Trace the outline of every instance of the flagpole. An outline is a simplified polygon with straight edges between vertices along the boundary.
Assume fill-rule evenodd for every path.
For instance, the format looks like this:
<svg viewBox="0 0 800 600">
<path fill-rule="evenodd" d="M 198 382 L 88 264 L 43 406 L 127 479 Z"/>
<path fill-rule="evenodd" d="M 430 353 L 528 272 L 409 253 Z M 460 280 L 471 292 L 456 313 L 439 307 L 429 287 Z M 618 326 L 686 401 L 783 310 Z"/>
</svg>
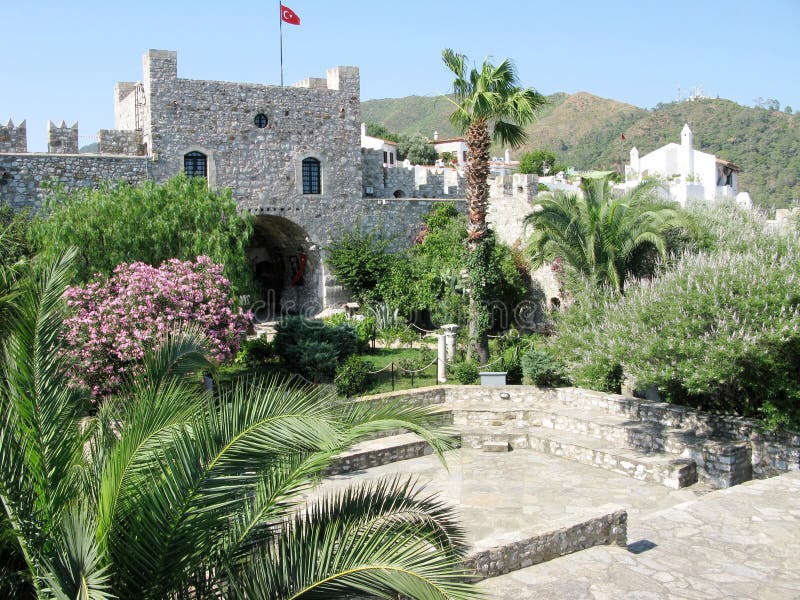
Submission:
<svg viewBox="0 0 800 600">
<path fill-rule="evenodd" d="M 280 0 L 279 1 L 279 19 L 280 41 L 280 57 L 281 79 L 281 86 L 285 85 L 284 84 L 284 80 L 283 57 L 282 32 L 282 24 L 283 20 L 281 12 L 281 4 Z"/>
</svg>

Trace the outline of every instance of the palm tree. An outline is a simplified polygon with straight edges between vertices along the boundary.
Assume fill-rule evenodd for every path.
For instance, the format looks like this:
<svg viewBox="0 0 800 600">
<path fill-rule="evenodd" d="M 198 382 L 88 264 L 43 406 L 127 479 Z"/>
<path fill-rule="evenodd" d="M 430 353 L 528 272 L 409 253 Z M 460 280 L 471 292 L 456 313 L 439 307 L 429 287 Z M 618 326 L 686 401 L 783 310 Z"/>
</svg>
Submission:
<svg viewBox="0 0 800 600">
<path fill-rule="evenodd" d="M 583 277 L 593 286 L 609 286 L 620 293 L 624 292 L 625 281 L 631 276 L 642 275 L 637 269 L 646 254 L 654 254 L 661 258 L 667 255 L 667 234 L 670 229 L 685 226 L 688 221 L 674 205 L 657 201 L 653 195 L 655 183 L 644 183 L 617 197 L 612 197 L 608 180 L 604 178 L 584 180 L 581 193 L 569 193 L 559 190 L 542 196 L 536 209 L 525 218 L 525 225 L 534 228 L 529 244 L 534 269 L 559 257 L 571 276 Z"/>
<path fill-rule="evenodd" d="M 398 479 L 357 486 L 308 504 L 301 499 L 337 454 L 360 437 L 402 427 L 428 439 L 440 456 L 451 444 L 447 431 L 428 428 L 432 410 L 396 404 L 348 403 L 338 401 L 323 388 L 310 388 L 271 378 L 238 383 L 214 395 L 202 388 L 193 374 L 213 367 L 206 357 L 204 336 L 193 328 L 178 331 L 145 359 L 143 374 L 128 382 L 119 396 L 92 407 L 85 392 L 69 385 L 59 339 L 70 260 L 70 256 L 35 268 L 35 275 L 24 282 L 0 362 L 0 499 L 26 569 L 27 588 L 14 592 L 40 598 L 103 600 L 110 598 L 175 599 L 340 597 L 355 594 L 390 598 L 400 594 L 414 598 L 472 598 L 475 592 L 463 579 L 464 535 L 451 509 L 410 482 Z"/>
<path fill-rule="evenodd" d="M 533 89 L 521 87 L 513 64 L 508 58 L 496 66 L 485 60 L 479 68 L 468 68 L 466 56 L 445 48 L 442 55 L 444 63 L 455 76 L 451 101 L 456 108 L 449 118 L 452 125 L 464 135 L 468 150 L 467 165 L 467 197 L 469 217 L 468 244 L 472 258 L 470 266 L 470 354 L 477 353 L 480 361 L 485 362 L 488 357 L 486 333 L 488 319 L 481 317 L 481 300 L 483 295 L 481 271 L 486 269 L 489 252 L 480 252 L 479 247 L 487 237 L 487 214 L 489 202 L 489 152 L 492 140 L 516 148 L 526 140 L 525 126 L 534 120 L 536 110 L 545 104 L 545 98 Z"/>
</svg>

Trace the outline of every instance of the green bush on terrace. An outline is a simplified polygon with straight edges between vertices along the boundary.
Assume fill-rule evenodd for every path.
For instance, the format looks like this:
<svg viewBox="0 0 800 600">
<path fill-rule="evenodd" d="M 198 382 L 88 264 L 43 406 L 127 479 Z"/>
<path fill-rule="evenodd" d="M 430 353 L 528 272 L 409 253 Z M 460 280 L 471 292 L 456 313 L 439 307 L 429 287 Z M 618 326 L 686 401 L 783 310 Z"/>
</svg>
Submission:
<svg viewBox="0 0 800 600">
<path fill-rule="evenodd" d="M 574 306 L 561 317 L 551 347 L 566 362 L 572 379 L 580 386 L 612 390 L 618 386 L 623 375 L 631 378 L 640 390 L 656 385 L 667 400 L 709 410 L 764 418 L 767 426 L 800 426 L 800 236 L 795 230 L 765 231 L 763 219 L 727 206 L 714 209 L 694 209 L 695 216 L 719 242 L 709 251 L 680 257 L 673 269 L 654 280 L 631 283 L 624 296 L 596 291 L 577 295 Z"/>
</svg>

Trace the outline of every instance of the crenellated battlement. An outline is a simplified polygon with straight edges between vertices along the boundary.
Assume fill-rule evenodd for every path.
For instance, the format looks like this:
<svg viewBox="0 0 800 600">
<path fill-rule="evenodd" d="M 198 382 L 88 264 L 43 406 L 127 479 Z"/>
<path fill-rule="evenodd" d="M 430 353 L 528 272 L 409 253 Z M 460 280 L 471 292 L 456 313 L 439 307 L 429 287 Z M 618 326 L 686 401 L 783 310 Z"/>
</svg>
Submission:
<svg viewBox="0 0 800 600">
<path fill-rule="evenodd" d="M 27 152 L 27 134 L 26 121 L 24 120 L 16 127 L 10 118 L 5 125 L 0 124 L 0 153 L 23 153 Z"/>
<path fill-rule="evenodd" d="M 58 127 L 52 121 L 48 121 L 48 152 L 56 154 L 79 154 L 78 137 L 78 122 L 75 122 L 71 127 L 66 125 L 63 119 L 61 123 Z"/>
</svg>

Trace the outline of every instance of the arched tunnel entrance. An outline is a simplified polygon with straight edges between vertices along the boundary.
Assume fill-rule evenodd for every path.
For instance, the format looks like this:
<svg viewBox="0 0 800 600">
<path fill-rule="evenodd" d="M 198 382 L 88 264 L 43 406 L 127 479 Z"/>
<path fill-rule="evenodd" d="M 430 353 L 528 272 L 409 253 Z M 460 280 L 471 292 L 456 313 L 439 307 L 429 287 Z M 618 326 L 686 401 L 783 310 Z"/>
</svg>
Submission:
<svg viewBox="0 0 800 600">
<path fill-rule="evenodd" d="M 254 231 L 247 250 L 247 256 L 262 292 L 261 302 L 255 302 L 254 311 L 258 320 L 272 320 L 283 314 L 300 314 L 308 316 L 314 316 L 323 309 L 322 293 L 323 273 L 319 247 L 310 238 L 306 231 L 295 223 L 283 217 L 262 215 L 254 218 Z"/>
</svg>

